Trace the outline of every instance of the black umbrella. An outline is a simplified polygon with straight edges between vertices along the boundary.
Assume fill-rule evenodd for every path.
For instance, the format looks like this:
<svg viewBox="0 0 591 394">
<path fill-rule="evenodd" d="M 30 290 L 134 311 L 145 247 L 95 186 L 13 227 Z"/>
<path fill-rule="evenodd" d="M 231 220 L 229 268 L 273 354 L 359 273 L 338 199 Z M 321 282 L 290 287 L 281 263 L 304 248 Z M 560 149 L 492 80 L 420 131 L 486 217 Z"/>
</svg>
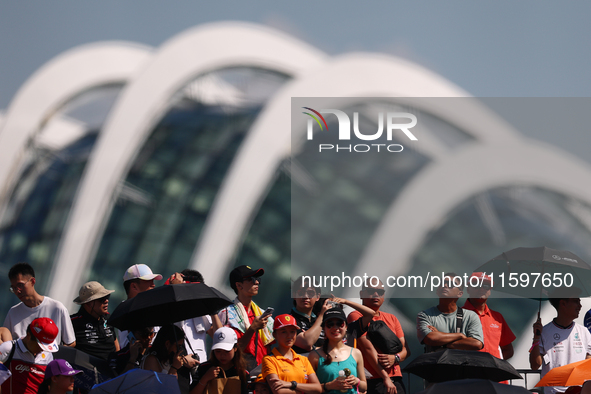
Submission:
<svg viewBox="0 0 591 394">
<path fill-rule="evenodd" d="M 553 249 L 546 247 L 534 247 L 528 248 L 520 247 L 501 254 L 479 267 L 474 271 L 493 275 L 493 286 L 496 291 L 534 299 L 540 300 L 539 311 L 541 310 L 541 300 L 551 298 L 571 298 L 591 296 L 591 267 L 579 257 L 572 252 Z"/>
<path fill-rule="evenodd" d="M 166 285 L 137 294 L 133 299 L 121 303 L 110 316 L 107 323 L 122 330 L 127 330 L 153 326 L 160 326 L 200 316 L 213 314 L 233 303 L 232 301 L 219 291 L 202 283 L 182 283 L 184 284 Z"/>
<path fill-rule="evenodd" d="M 531 394 L 531 392 L 522 387 L 498 383 L 483 379 L 465 379 L 461 380 L 457 380 L 440 383 L 436 383 L 427 389 L 416 394 L 450 394 L 467 393 L 490 394 Z"/>
<path fill-rule="evenodd" d="M 109 365 L 109 362 L 100 358 L 95 357 L 72 347 L 64 346 L 62 344 L 57 352 L 52 354 L 54 359 L 63 359 L 67 361 L 76 369 L 82 370 L 83 374 L 74 375 L 76 387 L 86 390 L 90 390 L 95 385 L 113 378 L 115 375 Z"/>
<path fill-rule="evenodd" d="M 441 382 L 459 379 L 486 379 L 498 382 L 513 379 L 521 379 L 521 376 L 510 363 L 506 361 L 493 356 L 490 353 L 465 350 L 446 349 L 446 350 L 430 353 L 420 355 L 404 368 L 404 372 L 412 373 L 431 382 Z"/>
</svg>

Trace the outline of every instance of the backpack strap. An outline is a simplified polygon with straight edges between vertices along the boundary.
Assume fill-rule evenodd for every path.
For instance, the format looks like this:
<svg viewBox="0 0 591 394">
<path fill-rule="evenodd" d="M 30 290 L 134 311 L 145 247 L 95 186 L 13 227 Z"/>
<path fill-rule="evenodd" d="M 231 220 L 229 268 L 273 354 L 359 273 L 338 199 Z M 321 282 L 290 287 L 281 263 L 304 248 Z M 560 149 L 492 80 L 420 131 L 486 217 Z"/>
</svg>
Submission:
<svg viewBox="0 0 591 394">
<path fill-rule="evenodd" d="M 463 327 L 463 309 L 460 307 L 458 307 L 456 318 L 456 333 L 460 333 Z"/>
</svg>

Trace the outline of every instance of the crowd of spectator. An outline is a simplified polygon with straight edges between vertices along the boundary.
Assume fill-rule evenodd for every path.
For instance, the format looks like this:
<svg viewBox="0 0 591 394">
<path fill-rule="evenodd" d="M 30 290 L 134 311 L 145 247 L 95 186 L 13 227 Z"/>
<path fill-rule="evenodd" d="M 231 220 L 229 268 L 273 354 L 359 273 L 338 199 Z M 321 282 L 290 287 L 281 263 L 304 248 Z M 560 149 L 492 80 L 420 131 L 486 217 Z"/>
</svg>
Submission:
<svg viewBox="0 0 591 394">
<path fill-rule="evenodd" d="M 410 357 L 409 339 L 396 316 L 380 310 L 384 302 L 385 289 L 382 282 L 365 282 L 360 291 L 361 304 L 333 296 L 321 299 L 321 289 L 298 278 L 292 282 L 293 307 L 289 313 L 275 313 L 273 308 L 263 309 L 255 302 L 265 270 L 241 265 L 229 274 L 229 285 L 236 294 L 232 304 L 215 314 L 196 317 L 160 327 L 142 327 L 127 331 L 120 331 L 108 324 L 110 296 L 113 292 L 94 280 L 84 284 L 73 302 L 80 305 L 78 312 L 70 316 L 63 303 L 37 293 L 34 269 L 26 263 L 18 263 L 9 270 L 10 290 L 21 301 L 10 309 L 0 330 L 0 360 L 12 374 L 2 383 L 1 394 L 87 392 L 82 388 L 74 387 L 75 376 L 83 373 L 65 360 L 52 357 L 60 346 L 72 347 L 108 364 L 113 376 L 143 369 L 174 376 L 182 394 L 223 393 L 356 393 L 360 392 L 398 394 L 406 393 L 400 364 Z M 482 273 L 473 273 L 479 285 L 464 289 L 454 273 L 448 273 L 437 291 L 438 304 L 417 314 L 416 337 L 428 352 L 456 349 L 486 352 L 505 360 L 513 357 L 515 336 L 500 313 L 490 309 L 487 304 L 491 291 L 491 278 Z M 585 327 L 574 323 L 582 308 L 576 289 L 563 289 L 549 299 L 557 312 L 557 317 L 545 325 L 538 319 L 532 328 L 533 338 L 529 359 L 532 370 L 542 368 L 542 376 L 553 368 L 591 357 L 591 332 Z M 164 277 L 142 263 L 128 267 L 123 276 L 123 286 L 129 300 L 154 287 Z M 168 277 L 164 286 L 205 282 L 200 272 L 185 270 Z M 367 332 L 385 330 L 396 339 L 396 351 L 384 351 Z M 456 304 L 465 290 L 469 295 L 462 308 Z M 564 392 L 567 387 L 548 387 L 546 393 Z M 343 306 L 353 309 L 347 317 Z"/>
</svg>

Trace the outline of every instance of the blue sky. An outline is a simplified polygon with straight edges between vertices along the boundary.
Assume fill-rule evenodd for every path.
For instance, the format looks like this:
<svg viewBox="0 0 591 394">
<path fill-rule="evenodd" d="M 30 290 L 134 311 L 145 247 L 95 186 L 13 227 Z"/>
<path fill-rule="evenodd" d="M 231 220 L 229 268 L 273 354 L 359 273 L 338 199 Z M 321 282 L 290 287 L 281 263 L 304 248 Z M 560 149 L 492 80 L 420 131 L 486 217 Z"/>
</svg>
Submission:
<svg viewBox="0 0 591 394">
<path fill-rule="evenodd" d="M 589 48 L 591 4 L 582 2 L 562 2 L 502 0 L 493 2 L 471 1 L 377 1 L 363 2 L 351 0 L 291 1 L 165 1 L 145 0 L 140 2 L 104 0 L 99 2 L 54 0 L 50 1 L 33 0 L 19 1 L 0 0 L 0 109 L 6 108 L 17 90 L 34 71 L 53 57 L 77 45 L 104 40 L 126 40 L 157 46 L 189 27 L 213 21 L 238 20 L 254 22 L 280 29 L 305 41 L 332 55 L 354 51 L 380 52 L 407 58 L 435 71 L 474 95 L 482 97 L 591 97 L 591 52 Z M 537 136 L 552 143 L 567 144 L 566 148 L 583 156 L 582 144 L 589 146 L 591 139 L 584 134 L 563 139 L 549 133 Z"/>
</svg>

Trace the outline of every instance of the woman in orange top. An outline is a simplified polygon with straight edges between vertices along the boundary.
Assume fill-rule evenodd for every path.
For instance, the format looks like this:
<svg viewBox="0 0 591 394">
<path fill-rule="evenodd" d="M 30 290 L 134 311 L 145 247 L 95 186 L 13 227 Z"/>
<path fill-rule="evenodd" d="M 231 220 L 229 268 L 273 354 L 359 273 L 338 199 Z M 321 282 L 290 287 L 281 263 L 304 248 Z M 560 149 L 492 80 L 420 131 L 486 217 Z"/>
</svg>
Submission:
<svg viewBox="0 0 591 394">
<path fill-rule="evenodd" d="M 273 349 L 272 355 L 265 356 L 262 365 L 262 374 L 269 384 L 273 394 L 293 394 L 294 392 L 310 394 L 322 392 L 322 388 L 316 375 L 307 357 L 302 356 L 296 353 L 292 350 L 297 334 L 299 328 L 294 317 L 288 314 L 284 314 L 276 317 L 274 323 L 274 335 L 277 347 Z"/>
</svg>

